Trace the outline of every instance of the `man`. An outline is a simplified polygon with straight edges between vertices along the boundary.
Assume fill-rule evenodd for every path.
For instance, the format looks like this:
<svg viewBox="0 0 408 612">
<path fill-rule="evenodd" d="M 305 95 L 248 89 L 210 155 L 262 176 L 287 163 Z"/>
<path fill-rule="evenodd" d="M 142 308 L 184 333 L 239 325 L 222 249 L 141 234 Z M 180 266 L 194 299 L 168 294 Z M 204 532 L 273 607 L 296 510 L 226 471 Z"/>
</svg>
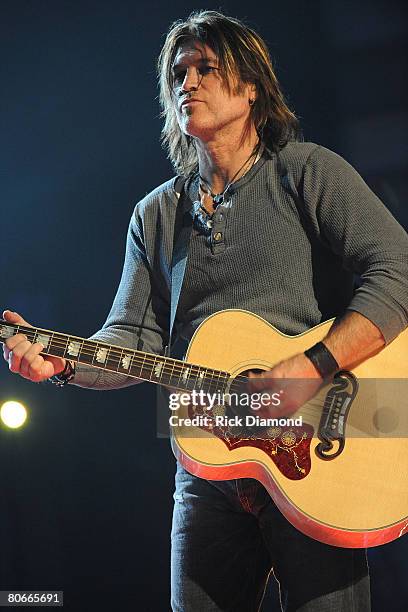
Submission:
<svg viewBox="0 0 408 612">
<path fill-rule="evenodd" d="M 177 316 L 177 333 L 186 342 L 206 316 L 225 308 L 242 308 L 260 315 L 286 334 L 297 334 L 331 317 L 338 317 L 323 343 L 276 365 L 269 373 L 252 378 L 252 389 L 269 388 L 273 379 L 290 378 L 313 379 L 317 390 L 324 377 L 333 375 L 339 369 L 349 369 L 374 354 L 401 332 L 408 323 L 408 241 L 405 233 L 359 176 L 341 157 L 315 144 L 299 142 L 298 123 L 283 99 L 265 44 L 259 36 L 237 20 L 212 11 L 202 11 L 171 27 L 159 59 L 161 99 L 165 123 L 163 133 L 172 163 L 183 180 L 170 180 L 145 197 L 136 207 L 129 226 L 126 256 L 121 282 L 105 326 L 92 338 L 161 354 L 168 339 L 171 265 L 174 221 L 179 193 L 195 202 L 196 213 Z M 285 610 L 344 611 L 369 611 L 369 584 L 365 550 L 333 548 L 305 537 L 284 519 L 260 484 L 250 479 L 221 482 L 195 478 L 178 465 L 172 535 L 172 609 L 177 612 L 254 611 L 259 608 L 271 568 L 280 583 L 282 605 Z M 133 379 L 72 364 L 66 360 L 40 356 L 42 345 L 31 345 L 21 333 L 7 340 L 4 352 L 11 371 L 37 382 L 58 374 L 60 381 L 92 388 L 113 388 L 135 383 Z M 25 322 L 17 313 L 6 311 L 3 316 L 10 322 Z M 353 272 L 361 276 L 361 286 L 353 294 Z M 286 171 L 290 192 L 282 186 L 282 168 Z"/>
</svg>

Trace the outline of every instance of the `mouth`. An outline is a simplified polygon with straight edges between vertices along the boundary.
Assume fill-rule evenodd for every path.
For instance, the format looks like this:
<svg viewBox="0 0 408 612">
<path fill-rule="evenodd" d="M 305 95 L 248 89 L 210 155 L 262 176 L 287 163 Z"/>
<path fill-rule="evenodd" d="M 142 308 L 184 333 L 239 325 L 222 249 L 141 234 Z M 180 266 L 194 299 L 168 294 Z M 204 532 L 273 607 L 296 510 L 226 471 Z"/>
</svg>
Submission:
<svg viewBox="0 0 408 612">
<path fill-rule="evenodd" d="M 180 109 L 181 109 L 186 106 L 189 106 L 195 103 L 201 102 L 200 100 L 194 99 L 185 99 L 180 105 Z"/>
</svg>

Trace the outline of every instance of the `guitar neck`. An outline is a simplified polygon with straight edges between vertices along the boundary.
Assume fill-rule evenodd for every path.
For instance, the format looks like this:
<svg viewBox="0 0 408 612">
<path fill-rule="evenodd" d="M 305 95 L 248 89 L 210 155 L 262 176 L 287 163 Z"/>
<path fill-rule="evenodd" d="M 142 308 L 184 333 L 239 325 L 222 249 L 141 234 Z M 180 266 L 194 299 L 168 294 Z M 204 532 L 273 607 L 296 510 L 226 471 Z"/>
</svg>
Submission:
<svg viewBox="0 0 408 612">
<path fill-rule="evenodd" d="M 45 347 L 40 354 L 69 359 L 78 363 L 121 374 L 157 384 L 187 391 L 200 390 L 207 392 L 216 392 L 225 387 L 229 379 L 229 373 L 191 364 L 180 360 L 131 349 L 52 331 L 40 328 L 30 327 L 9 323 L 0 318 L 0 342 L 4 343 L 6 339 L 19 333 L 24 334 L 31 343 L 39 342 Z"/>
</svg>

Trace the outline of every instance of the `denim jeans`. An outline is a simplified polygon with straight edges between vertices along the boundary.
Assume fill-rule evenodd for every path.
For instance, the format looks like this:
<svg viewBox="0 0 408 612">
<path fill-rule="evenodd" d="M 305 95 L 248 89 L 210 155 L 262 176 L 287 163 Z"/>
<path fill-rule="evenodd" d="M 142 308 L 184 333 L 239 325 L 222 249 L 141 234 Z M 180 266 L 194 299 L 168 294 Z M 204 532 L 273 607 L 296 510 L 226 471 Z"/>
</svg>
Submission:
<svg viewBox="0 0 408 612">
<path fill-rule="evenodd" d="M 370 610 L 369 582 L 366 551 L 362 549 L 345 549 L 322 544 L 302 534 L 287 521 L 276 507 L 262 485 L 252 478 L 226 481 L 208 481 L 192 476 L 179 465 L 177 469 L 172 534 L 172 594 L 171 603 L 173 612 L 257 612 L 260 608 L 268 577 L 272 572 L 279 583 L 281 605 L 284 612 L 366 612 Z"/>
</svg>

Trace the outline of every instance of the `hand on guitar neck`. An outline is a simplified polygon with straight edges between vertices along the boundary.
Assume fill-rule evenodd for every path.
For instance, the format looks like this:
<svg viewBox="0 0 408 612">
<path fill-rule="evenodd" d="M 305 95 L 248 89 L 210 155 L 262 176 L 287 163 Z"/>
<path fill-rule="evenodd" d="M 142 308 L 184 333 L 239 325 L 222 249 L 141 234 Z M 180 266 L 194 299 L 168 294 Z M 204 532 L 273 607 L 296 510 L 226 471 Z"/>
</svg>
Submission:
<svg viewBox="0 0 408 612">
<path fill-rule="evenodd" d="M 3 352 L 4 358 L 8 363 L 11 372 L 21 374 L 19 375 L 33 382 L 41 382 L 63 371 L 66 364 L 66 360 L 62 358 L 39 355 L 44 348 L 41 343 L 30 343 L 24 334 L 16 334 L 6 340 L 3 346 Z M 29 323 L 24 320 L 18 313 L 7 310 L 3 312 L 3 317 L 7 322 L 32 327 Z"/>
</svg>

